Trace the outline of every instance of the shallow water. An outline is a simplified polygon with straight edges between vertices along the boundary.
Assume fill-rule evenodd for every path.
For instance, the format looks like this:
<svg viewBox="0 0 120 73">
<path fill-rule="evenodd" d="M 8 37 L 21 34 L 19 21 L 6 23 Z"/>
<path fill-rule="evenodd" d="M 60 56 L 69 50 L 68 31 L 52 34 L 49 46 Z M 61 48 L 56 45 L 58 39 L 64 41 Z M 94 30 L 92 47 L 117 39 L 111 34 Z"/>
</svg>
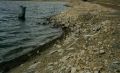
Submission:
<svg viewBox="0 0 120 73">
<path fill-rule="evenodd" d="M 42 45 L 58 37 L 62 34 L 62 32 L 61 28 L 55 28 L 48 24 L 46 25 L 41 24 L 45 22 L 47 22 L 43 18 L 54 15 L 64 10 L 65 10 L 64 3 L 57 2 L 59 3 L 53 2 L 41 2 L 23 1 L 1 1 L 0 4 L 0 63 L 11 60 L 18 57 L 35 49 L 35 47 Z M 17 17 L 20 11 L 19 5 L 23 5 L 27 7 L 26 14 L 26 20 L 25 22 L 19 21 Z"/>
</svg>

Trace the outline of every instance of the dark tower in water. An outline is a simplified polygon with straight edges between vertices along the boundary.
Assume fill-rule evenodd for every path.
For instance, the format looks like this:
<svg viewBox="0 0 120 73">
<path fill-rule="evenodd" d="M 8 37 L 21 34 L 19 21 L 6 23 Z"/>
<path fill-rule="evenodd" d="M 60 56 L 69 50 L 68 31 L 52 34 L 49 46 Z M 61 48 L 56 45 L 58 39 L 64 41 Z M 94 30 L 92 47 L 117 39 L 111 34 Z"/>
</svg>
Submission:
<svg viewBox="0 0 120 73">
<path fill-rule="evenodd" d="M 21 10 L 20 15 L 19 13 L 18 19 L 23 20 L 25 20 L 26 8 L 27 7 L 21 6 L 20 5 Z"/>
</svg>

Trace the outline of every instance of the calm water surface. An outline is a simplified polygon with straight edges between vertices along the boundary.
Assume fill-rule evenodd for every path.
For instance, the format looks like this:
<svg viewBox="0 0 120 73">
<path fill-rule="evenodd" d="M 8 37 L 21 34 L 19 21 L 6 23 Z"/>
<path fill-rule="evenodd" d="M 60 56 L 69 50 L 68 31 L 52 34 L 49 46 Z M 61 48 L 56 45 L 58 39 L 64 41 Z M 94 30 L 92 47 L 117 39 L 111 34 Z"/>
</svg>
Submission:
<svg viewBox="0 0 120 73">
<path fill-rule="evenodd" d="M 23 1 L 1 1 L 0 4 L 0 63 L 11 60 L 22 55 L 31 51 L 35 49 L 33 48 L 36 47 L 52 40 L 58 37 L 62 34 L 62 32 L 61 28 L 54 28 L 50 25 L 43 25 L 42 23 L 46 22 L 44 18 L 49 16 L 54 15 L 64 10 L 65 10 L 64 3 L 59 3 L 61 2 L 55 3 L 57 2 L 41 2 Z M 23 5 L 27 7 L 26 14 L 26 21 L 24 22 L 19 21 L 17 18 L 18 15 L 20 11 L 19 5 Z"/>
</svg>

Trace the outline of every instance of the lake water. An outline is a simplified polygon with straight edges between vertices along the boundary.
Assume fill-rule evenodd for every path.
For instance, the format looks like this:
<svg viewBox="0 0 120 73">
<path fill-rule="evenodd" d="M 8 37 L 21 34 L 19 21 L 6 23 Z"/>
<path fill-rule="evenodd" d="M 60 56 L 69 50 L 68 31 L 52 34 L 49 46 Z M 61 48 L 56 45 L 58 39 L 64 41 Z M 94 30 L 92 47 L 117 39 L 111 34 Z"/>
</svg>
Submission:
<svg viewBox="0 0 120 73">
<path fill-rule="evenodd" d="M 51 27 L 53 26 L 48 24 L 46 25 L 41 24 L 47 22 L 43 18 L 54 15 L 64 10 L 65 10 L 64 3 L 58 2 L 41 2 L 23 1 L 1 1 L 0 4 L 0 63 L 4 62 L 9 61 L 31 51 L 35 49 L 35 47 L 45 44 L 45 43 L 57 38 L 58 37 L 62 35 L 62 30 L 61 28 L 57 28 Z M 21 5 L 25 6 L 27 7 L 26 12 L 26 20 L 25 22 L 19 21 L 17 17 L 19 12 L 20 12 L 20 8 L 18 7 Z"/>
</svg>

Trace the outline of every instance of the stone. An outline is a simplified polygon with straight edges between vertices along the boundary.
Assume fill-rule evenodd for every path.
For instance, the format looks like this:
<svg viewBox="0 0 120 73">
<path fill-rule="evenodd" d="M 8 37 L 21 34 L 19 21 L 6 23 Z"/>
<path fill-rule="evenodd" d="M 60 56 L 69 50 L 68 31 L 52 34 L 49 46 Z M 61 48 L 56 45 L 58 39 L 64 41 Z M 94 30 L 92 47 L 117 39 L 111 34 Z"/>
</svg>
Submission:
<svg viewBox="0 0 120 73">
<path fill-rule="evenodd" d="M 79 73 L 86 73 L 84 71 L 80 71 Z"/>
<path fill-rule="evenodd" d="M 120 73 L 120 61 L 115 61 L 111 64 L 110 64 L 109 68 L 111 72 L 112 73 Z"/>
<path fill-rule="evenodd" d="M 58 51 L 56 50 L 54 50 L 49 53 L 50 55 Z"/>
<path fill-rule="evenodd" d="M 76 73 L 76 70 L 78 70 L 74 67 L 71 68 L 71 73 Z"/>
<path fill-rule="evenodd" d="M 100 73 L 100 71 L 94 71 L 94 73 Z"/>
<path fill-rule="evenodd" d="M 37 71 L 36 71 L 35 73 L 41 73 Z"/>
<path fill-rule="evenodd" d="M 99 71 L 104 68 L 103 67 L 103 66 L 97 66 L 99 67 L 94 67 L 93 70 L 95 71 Z"/>
<path fill-rule="evenodd" d="M 79 54 L 84 55 L 85 51 L 86 50 L 81 50 L 81 53 Z"/>
<path fill-rule="evenodd" d="M 34 64 L 30 66 L 29 66 L 28 70 L 31 69 L 35 69 L 36 68 L 39 63 L 40 65 L 40 62 Z"/>
<path fill-rule="evenodd" d="M 37 53 L 38 54 L 41 52 L 38 50 Z"/>
<path fill-rule="evenodd" d="M 58 63 L 59 62 L 54 62 L 54 65 L 57 65 Z"/>
<path fill-rule="evenodd" d="M 101 26 L 97 26 L 99 25 L 95 26 L 94 25 L 93 31 L 97 32 L 98 31 L 101 29 Z"/>
<path fill-rule="evenodd" d="M 60 54 L 58 55 L 63 55 L 64 51 L 63 49 L 59 49 L 57 52 Z"/>
<path fill-rule="evenodd" d="M 53 63 L 49 63 L 48 66 L 50 66 L 55 65 Z"/>
<path fill-rule="evenodd" d="M 35 70 L 31 69 L 32 70 L 29 70 L 23 73 L 35 73 Z"/>
<path fill-rule="evenodd" d="M 57 48 L 61 48 L 61 46 L 60 45 L 56 45 Z"/>
<path fill-rule="evenodd" d="M 102 22 L 103 25 L 110 24 L 112 22 L 110 20 L 106 20 Z"/>
<path fill-rule="evenodd" d="M 69 57 L 70 56 L 65 56 L 61 59 L 59 60 L 62 62 L 66 62 L 66 61 Z"/>
<path fill-rule="evenodd" d="M 85 73 L 92 73 L 88 71 L 88 72 Z"/>
<path fill-rule="evenodd" d="M 101 54 L 105 54 L 105 51 L 104 50 L 100 50 L 99 53 Z"/>
<path fill-rule="evenodd" d="M 120 62 L 119 61 L 115 61 L 115 62 L 112 63 L 114 64 L 120 64 Z"/>
<path fill-rule="evenodd" d="M 20 67 L 23 67 L 24 65 L 25 64 L 21 64 Z"/>
<path fill-rule="evenodd" d="M 72 47 L 70 48 L 66 49 L 68 50 L 74 50 L 74 48 Z"/>
<path fill-rule="evenodd" d="M 64 50 L 63 49 L 60 49 L 56 52 L 62 53 L 60 52 L 64 52 Z"/>
<path fill-rule="evenodd" d="M 27 56 L 30 57 L 32 54 L 29 53 Z"/>
<path fill-rule="evenodd" d="M 53 66 L 48 66 L 47 69 L 49 70 L 53 70 Z"/>
<path fill-rule="evenodd" d="M 38 64 L 40 64 L 40 62 L 36 63 L 30 66 L 29 67 L 24 73 L 35 73 L 35 70 Z"/>
</svg>

